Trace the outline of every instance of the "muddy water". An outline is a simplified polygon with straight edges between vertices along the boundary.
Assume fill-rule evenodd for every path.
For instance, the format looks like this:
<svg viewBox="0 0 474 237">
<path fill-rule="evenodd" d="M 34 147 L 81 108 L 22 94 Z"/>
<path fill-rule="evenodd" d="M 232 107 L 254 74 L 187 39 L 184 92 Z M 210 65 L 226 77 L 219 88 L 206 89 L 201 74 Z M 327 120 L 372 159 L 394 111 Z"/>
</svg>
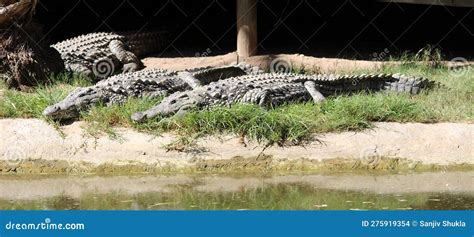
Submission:
<svg viewBox="0 0 474 237">
<path fill-rule="evenodd" d="M 371 175 L 373 174 L 355 175 L 350 173 L 314 175 L 258 176 L 188 175 L 158 176 L 109 176 L 105 177 L 93 176 L 0 176 L 0 209 L 38 209 L 42 210 L 87 209 L 91 210 L 104 209 L 138 210 L 143 209 L 229 209 L 233 210 L 248 209 L 258 209 L 323 210 L 327 209 L 350 210 L 442 210 L 474 209 L 474 171 L 469 172 L 447 172 Z"/>
</svg>

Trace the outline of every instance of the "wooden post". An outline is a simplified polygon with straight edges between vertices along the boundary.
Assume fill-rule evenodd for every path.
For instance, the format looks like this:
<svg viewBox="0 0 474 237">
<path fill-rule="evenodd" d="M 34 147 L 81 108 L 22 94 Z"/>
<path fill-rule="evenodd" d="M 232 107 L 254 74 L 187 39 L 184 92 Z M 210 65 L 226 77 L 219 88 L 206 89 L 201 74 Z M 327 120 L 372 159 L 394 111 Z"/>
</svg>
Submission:
<svg viewBox="0 0 474 237">
<path fill-rule="evenodd" d="M 237 0 L 237 54 L 239 58 L 245 58 L 256 54 L 257 48 L 257 0 Z"/>
</svg>

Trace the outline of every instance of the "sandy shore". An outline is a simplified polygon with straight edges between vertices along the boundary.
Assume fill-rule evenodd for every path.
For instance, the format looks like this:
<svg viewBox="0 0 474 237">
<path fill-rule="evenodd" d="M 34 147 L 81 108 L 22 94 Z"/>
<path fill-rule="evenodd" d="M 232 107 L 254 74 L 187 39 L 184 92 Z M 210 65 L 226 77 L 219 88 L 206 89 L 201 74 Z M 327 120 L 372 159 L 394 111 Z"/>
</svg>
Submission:
<svg viewBox="0 0 474 237">
<path fill-rule="evenodd" d="M 163 134 L 159 137 L 137 132 L 130 129 L 118 129 L 119 139 L 112 139 L 107 136 L 96 138 L 85 135 L 82 127 L 86 124 L 78 122 L 62 127 L 63 134 L 42 120 L 34 119 L 1 119 L 0 124 L 0 155 L 1 171 L 8 172 L 8 164 L 17 164 L 26 161 L 45 161 L 64 161 L 62 166 L 86 164 L 89 166 L 97 166 L 107 164 L 117 165 L 144 164 L 154 167 L 179 168 L 193 167 L 202 168 L 226 168 L 228 165 L 246 167 L 258 165 L 266 168 L 279 167 L 284 170 L 289 162 L 292 167 L 323 162 L 337 160 L 349 160 L 353 166 L 362 164 L 376 168 L 381 160 L 399 164 L 401 160 L 409 161 L 411 165 L 445 165 L 474 164 L 474 124 L 454 123 L 422 124 L 416 123 L 377 123 L 375 129 L 358 132 L 329 133 L 315 135 L 316 141 L 304 146 L 280 147 L 275 146 L 263 150 L 263 146 L 255 143 L 249 143 L 245 147 L 238 138 L 232 136 L 203 138 L 197 141 L 196 147 L 189 152 L 169 151 L 164 147 L 178 138 L 172 134 Z M 263 154 L 266 159 L 259 159 Z M 336 170 L 338 164 L 334 163 Z"/>
</svg>

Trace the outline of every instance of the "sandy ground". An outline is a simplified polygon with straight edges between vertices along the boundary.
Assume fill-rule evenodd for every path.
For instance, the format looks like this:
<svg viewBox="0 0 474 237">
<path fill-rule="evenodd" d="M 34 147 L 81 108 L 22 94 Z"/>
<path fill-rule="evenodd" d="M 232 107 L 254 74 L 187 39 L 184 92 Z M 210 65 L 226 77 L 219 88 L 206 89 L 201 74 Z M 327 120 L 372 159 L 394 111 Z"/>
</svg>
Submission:
<svg viewBox="0 0 474 237">
<path fill-rule="evenodd" d="M 197 141 L 197 151 L 190 152 L 166 151 L 165 146 L 176 140 L 176 136 L 171 134 L 163 134 L 158 137 L 134 131 L 130 129 L 117 129 L 119 139 L 112 139 L 107 136 L 96 138 L 86 136 L 81 126 L 86 125 L 82 122 L 78 122 L 62 127 L 63 134 L 42 120 L 34 119 L 1 119 L 0 124 L 0 161 L 16 161 L 28 159 L 59 160 L 70 162 L 86 161 L 97 165 L 108 163 L 117 164 L 127 164 L 131 161 L 159 165 L 172 165 L 176 167 L 186 167 L 196 165 L 196 161 L 209 160 L 227 160 L 237 157 L 249 158 L 261 155 L 263 147 L 255 143 L 249 143 L 245 147 L 238 138 L 232 136 L 203 138 Z M 271 147 L 264 150 L 264 154 L 276 160 L 294 160 L 302 158 L 319 161 L 339 158 L 361 160 L 376 160 L 381 157 L 397 159 L 404 158 L 425 164 L 437 164 L 441 165 L 460 164 L 474 164 L 474 124 L 452 123 L 425 124 L 413 123 L 377 123 L 375 129 L 358 132 L 351 132 L 320 134 L 314 137 L 322 142 L 316 141 L 305 146 L 279 147 Z"/>
<path fill-rule="evenodd" d="M 353 60 L 334 58 L 319 58 L 297 54 L 285 54 L 263 55 L 254 56 L 244 59 L 239 59 L 236 53 L 232 52 L 227 54 L 207 57 L 185 57 L 167 58 L 149 57 L 142 60 L 144 64 L 147 68 L 164 68 L 174 70 L 181 70 L 189 68 L 209 66 L 219 66 L 226 65 L 241 61 L 257 66 L 263 69 L 269 69 L 270 67 L 276 69 L 282 69 L 281 67 L 288 69 L 299 69 L 303 68 L 309 71 L 324 73 L 338 73 L 340 74 L 357 70 L 364 70 L 373 71 L 385 65 L 397 65 L 401 62 L 392 61 L 388 62 L 380 61 Z M 444 63 L 449 67 L 458 66 L 474 66 L 474 61 L 458 62 L 445 61 Z"/>
<path fill-rule="evenodd" d="M 381 62 L 358 60 L 353 60 L 326 58 L 318 58 L 306 56 L 299 54 L 278 54 L 274 55 L 260 55 L 244 59 L 245 62 L 261 67 L 263 69 L 268 69 L 272 64 L 274 67 L 283 66 L 287 68 L 299 68 L 303 67 L 309 70 L 319 72 L 325 72 L 329 73 L 337 71 L 339 72 L 350 71 L 357 69 L 362 69 L 373 70 L 380 67 L 385 63 Z M 228 54 L 209 57 L 192 57 L 164 58 L 150 57 L 142 60 L 145 66 L 149 68 L 165 68 L 175 70 L 180 70 L 188 68 L 208 66 L 219 66 L 226 65 L 240 61 L 238 58 L 236 53 L 228 53 Z"/>
<path fill-rule="evenodd" d="M 115 177 L 83 177 L 73 176 L 52 178 L 12 179 L 0 179 L 0 190 L 9 190 L 0 192 L 0 199 L 19 200 L 32 200 L 63 195 L 79 199 L 82 195 L 91 193 L 100 194 L 119 192 L 129 195 L 150 192 L 169 192 L 173 186 L 189 184 L 197 190 L 211 192 L 222 191 L 226 192 L 233 191 L 238 191 L 244 188 L 255 188 L 270 184 L 301 183 L 309 185 L 315 188 L 337 190 L 364 191 L 385 194 L 420 193 L 436 192 L 463 193 L 474 193 L 474 172 L 455 172 L 441 173 L 430 173 L 395 175 L 370 176 L 366 175 L 329 175 L 277 176 L 261 178 L 251 177 L 236 177 L 216 176 L 194 177 L 185 175 L 167 176 L 154 176 L 132 177 L 121 176 Z"/>
</svg>

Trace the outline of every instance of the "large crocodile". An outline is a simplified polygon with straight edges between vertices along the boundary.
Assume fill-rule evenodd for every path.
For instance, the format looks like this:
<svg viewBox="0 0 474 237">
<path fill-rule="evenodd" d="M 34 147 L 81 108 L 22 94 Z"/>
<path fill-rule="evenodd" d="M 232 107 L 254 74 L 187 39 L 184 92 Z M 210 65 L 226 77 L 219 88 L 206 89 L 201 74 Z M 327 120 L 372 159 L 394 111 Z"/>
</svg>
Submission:
<svg viewBox="0 0 474 237">
<path fill-rule="evenodd" d="M 128 97 L 144 97 L 155 98 L 163 96 L 179 91 L 190 90 L 197 87 L 202 86 L 221 79 L 249 74 L 254 74 L 261 73 L 260 69 L 246 64 L 239 64 L 226 66 L 199 68 L 181 71 L 169 71 L 161 69 L 146 69 L 131 73 L 119 74 L 103 80 L 92 86 L 77 88 L 61 101 L 53 105 L 49 106 L 43 111 L 43 115 L 58 120 L 75 118 L 79 116 L 79 112 L 87 109 L 94 104 L 103 104 L 108 106 L 114 104 L 119 104 L 125 102 Z"/>
<path fill-rule="evenodd" d="M 389 91 L 404 92 L 412 94 L 416 94 L 422 89 L 428 88 L 433 86 L 435 82 L 422 78 L 405 76 L 396 74 L 392 75 L 385 74 L 357 75 L 349 76 L 325 75 L 273 74 L 269 74 L 249 75 L 231 78 L 210 83 L 206 86 L 197 88 L 191 91 L 177 92 L 167 97 L 156 106 L 144 112 L 137 112 L 131 116 L 134 121 L 139 122 L 159 116 L 170 116 L 174 114 L 182 115 L 192 109 L 196 109 L 222 105 L 227 106 L 237 103 L 246 103 L 257 104 L 264 107 L 270 107 L 279 105 L 290 102 L 309 101 L 320 102 L 327 96 L 343 93 L 351 93 L 361 91 Z"/>
<path fill-rule="evenodd" d="M 144 68 L 138 57 L 155 52 L 166 46 L 168 33 L 163 31 L 149 31 L 151 32 L 131 33 L 132 32 L 119 33 L 101 32 L 82 35 L 51 45 L 55 49 L 60 53 L 65 65 L 65 68 L 70 71 L 83 74 L 89 77 L 101 79 L 109 77 L 121 68 L 123 72 L 132 72 Z"/>
</svg>

